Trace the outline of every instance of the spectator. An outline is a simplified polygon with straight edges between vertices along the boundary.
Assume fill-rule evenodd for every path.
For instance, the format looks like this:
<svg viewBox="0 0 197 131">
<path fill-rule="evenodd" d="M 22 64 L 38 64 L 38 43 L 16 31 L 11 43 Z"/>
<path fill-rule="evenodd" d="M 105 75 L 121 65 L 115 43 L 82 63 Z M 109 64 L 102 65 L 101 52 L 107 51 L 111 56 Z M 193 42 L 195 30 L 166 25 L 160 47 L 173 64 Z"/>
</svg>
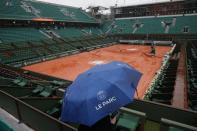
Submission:
<svg viewBox="0 0 197 131">
<path fill-rule="evenodd" d="M 103 118 L 94 124 L 93 126 L 89 127 L 84 125 L 80 125 L 78 129 L 78 131 L 111 131 L 111 129 L 110 116 L 107 116 Z"/>
<path fill-rule="evenodd" d="M 112 113 L 112 115 L 109 115 L 103 118 L 94 124 L 93 126 L 89 127 L 84 125 L 80 125 L 78 129 L 78 131 L 115 131 L 116 117 L 118 113 L 119 112 L 114 112 L 116 113 Z"/>
</svg>

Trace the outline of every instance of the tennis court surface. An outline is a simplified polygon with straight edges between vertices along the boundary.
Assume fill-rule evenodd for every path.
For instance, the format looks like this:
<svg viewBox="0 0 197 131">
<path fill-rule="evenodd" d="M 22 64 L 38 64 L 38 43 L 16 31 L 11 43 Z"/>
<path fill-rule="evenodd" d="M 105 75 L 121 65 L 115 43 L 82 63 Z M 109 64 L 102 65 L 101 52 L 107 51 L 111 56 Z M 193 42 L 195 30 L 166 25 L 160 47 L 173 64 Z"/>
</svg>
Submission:
<svg viewBox="0 0 197 131">
<path fill-rule="evenodd" d="M 132 66 L 141 72 L 143 75 L 139 83 L 138 88 L 138 94 L 140 98 L 143 98 L 144 94 L 153 78 L 156 72 L 160 69 L 162 62 L 163 57 L 166 53 L 170 51 L 171 47 L 165 46 L 156 46 L 156 56 L 151 56 L 147 54 L 150 52 L 150 46 L 136 45 L 129 45 L 117 44 L 119 45 L 114 45 L 109 47 L 97 49 L 89 52 L 85 52 L 78 54 L 73 55 L 60 58 L 53 60 L 40 63 L 24 67 L 23 66 L 24 69 L 52 76 L 59 78 L 60 78 L 73 81 L 79 74 L 98 64 L 109 63 L 107 62 L 114 61 L 120 61 L 125 62 Z"/>
</svg>

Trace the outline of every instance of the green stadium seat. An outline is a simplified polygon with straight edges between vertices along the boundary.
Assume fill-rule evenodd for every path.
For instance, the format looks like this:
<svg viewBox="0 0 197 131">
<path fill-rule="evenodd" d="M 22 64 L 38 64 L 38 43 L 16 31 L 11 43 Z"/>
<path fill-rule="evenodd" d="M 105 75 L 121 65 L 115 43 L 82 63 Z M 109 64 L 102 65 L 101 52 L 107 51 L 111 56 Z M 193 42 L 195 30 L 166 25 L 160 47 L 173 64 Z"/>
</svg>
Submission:
<svg viewBox="0 0 197 131">
<path fill-rule="evenodd" d="M 45 89 L 41 91 L 39 95 L 45 97 L 49 97 L 51 94 L 52 96 L 52 94 L 56 89 L 56 87 L 48 86 L 43 88 Z"/>
<path fill-rule="evenodd" d="M 13 83 L 19 85 L 17 86 L 23 87 L 27 85 L 28 81 L 26 79 L 20 78 L 18 78 L 14 80 Z"/>
<path fill-rule="evenodd" d="M 184 130 L 174 127 L 169 127 L 169 131 L 184 131 Z"/>
<path fill-rule="evenodd" d="M 46 111 L 47 115 L 48 113 L 49 115 L 54 117 L 57 118 L 60 116 L 61 110 L 62 100 L 60 100 L 60 102 L 59 100 L 57 104 L 53 106 L 53 108 Z"/>
<path fill-rule="evenodd" d="M 136 130 L 138 127 L 140 122 L 140 118 L 136 116 L 130 114 L 124 113 L 120 114 L 120 115 L 116 125 L 117 126 L 117 130 L 124 131 L 136 131 Z"/>
<path fill-rule="evenodd" d="M 32 28 L 17 28 L 13 27 L 15 28 L 0 28 L 0 38 L 4 44 L 5 43 L 16 42 L 18 46 L 18 44 L 23 44 L 24 42 L 31 41 L 36 41 L 48 38 L 45 36 L 41 33 L 40 33 L 38 29 Z"/>
<path fill-rule="evenodd" d="M 40 93 L 40 92 L 44 90 L 44 87 L 38 85 L 32 92 L 34 94 Z"/>
<path fill-rule="evenodd" d="M 51 116 L 56 117 L 53 115 L 60 112 L 60 109 L 55 107 L 45 113 L 49 114 Z"/>
<path fill-rule="evenodd" d="M 15 131 L 12 127 L 8 126 L 10 125 L 4 122 L 4 121 L 0 119 L 0 131 Z"/>
</svg>

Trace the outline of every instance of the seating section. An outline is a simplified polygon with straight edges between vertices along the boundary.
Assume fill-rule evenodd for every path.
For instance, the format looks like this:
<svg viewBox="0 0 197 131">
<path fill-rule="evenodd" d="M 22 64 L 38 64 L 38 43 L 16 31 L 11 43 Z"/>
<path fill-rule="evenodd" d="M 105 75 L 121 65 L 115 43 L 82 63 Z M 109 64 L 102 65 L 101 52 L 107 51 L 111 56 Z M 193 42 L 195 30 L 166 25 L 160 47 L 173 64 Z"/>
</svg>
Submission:
<svg viewBox="0 0 197 131">
<path fill-rule="evenodd" d="M 165 104 L 167 104 L 171 105 L 171 102 L 173 95 L 174 86 L 176 77 L 176 73 L 178 62 L 178 60 L 170 60 L 169 64 L 167 65 L 165 69 L 163 69 L 162 73 L 163 74 L 159 76 L 157 80 L 154 84 L 152 89 L 149 93 L 148 96 L 149 100 Z"/>
<path fill-rule="evenodd" d="M 86 28 L 68 27 L 55 29 L 46 29 L 42 28 L 38 29 L 34 28 L 19 28 L 15 27 L 11 28 L 0 28 L 0 43 L 9 43 L 13 42 L 15 43 L 25 42 L 30 41 L 28 42 L 34 41 L 35 44 L 36 40 L 38 43 L 36 44 L 39 44 L 39 41 L 42 40 L 48 40 L 53 38 L 54 37 L 60 37 L 67 38 L 76 37 L 80 37 L 95 36 L 102 35 L 103 32 L 98 27 Z M 24 43 L 20 43 L 22 44 Z"/>
<path fill-rule="evenodd" d="M 110 26 L 111 28 L 112 23 L 114 23 L 114 21 L 112 20 L 106 20 L 108 21 L 104 21 L 101 25 L 101 28 L 103 32 L 107 32 L 105 31 L 109 30 Z"/>
<path fill-rule="evenodd" d="M 187 74 L 188 72 L 187 76 L 189 77 L 187 77 L 188 85 L 188 98 L 189 108 L 193 110 L 197 111 L 197 50 L 196 41 L 192 41 L 191 43 L 188 43 L 187 48 Z"/>
<path fill-rule="evenodd" d="M 97 27 L 89 27 L 79 28 L 75 27 L 53 28 L 39 28 L 39 29 L 27 27 L 20 28 L 18 27 L 10 27 L 8 28 L 0 28 L 0 61 L 5 64 L 14 63 L 35 59 L 47 59 L 44 57 L 53 57 L 57 55 L 61 55 L 63 53 L 77 51 L 84 51 L 104 46 L 106 44 L 114 42 L 116 40 L 106 36 L 102 35 L 102 31 Z M 87 33 L 87 31 L 89 31 L 92 33 Z"/>
<path fill-rule="evenodd" d="M 53 31 L 58 33 L 61 37 L 78 37 L 83 36 L 83 34 L 80 29 L 72 27 L 68 27 L 70 28 L 65 28 L 53 30 Z"/>
<path fill-rule="evenodd" d="M 35 17 L 31 12 L 28 12 L 24 10 L 21 6 L 22 5 L 20 0 L 1 0 L 0 5 L 0 18 L 3 19 L 25 19 L 23 20 L 27 19 L 31 19 Z"/>
<path fill-rule="evenodd" d="M 164 26 L 163 28 L 161 22 L 163 21 L 159 18 L 145 18 L 143 19 L 139 19 L 139 21 L 142 25 L 142 27 L 139 27 L 136 31 L 135 33 L 138 34 L 145 34 L 143 33 L 148 32 L 150 34 L 163 34 L 164 32 Z"/>
<path fill-rule="evenodd" d="M 1 44 L 0 42 L 0 62 L 6 64 L 18 63 L 22 62 L 23 63 L 26 61 L 34 61 L 46 59 L 50 59 L 58 57 L 60 55 L 67 53 L 86 51 L 105 46 L 110 43 L 115 42 L 115 39 L 108 37 L 91 35 L 82 37 L 83 33 L 79 30 L 75 28 L 71 28 L 73 29 L 67 29 L 53 30 L 56 34 L 57 35 L 61 34 L 61 37 L 56 37 L 54 36 L 50 39 L 40 39 L 43 38 L 41 37 L 46 38 L 43 34 L 38 31 L 34 34 L 38 39 L 32 37 L 24 32 L 24 28 L 22 31 L 24 34 L 16 33 L 16 35 L 8 34 L 7 35 L 8 37 L 2 33 L 4 35 L 1 36 L 3 39 Z M 69 35 L 67 30 L 70 30 L 70 33 L 75 30 L 75 33 L 69 37 L 67 36 Z M 17 42 L 13 41 L 15 37 L 19 41 Z M 36 33 L 40 33 L 40 36 L 37 36 Z M 13 37 L 12 39 L 8 39 L 12 36 Z M 31 30 L 35 30 L 37 29 L 33 29 Z M 36 41 L 32 40 L 36 39 Z"/>
<path fill-rule="evenodd" d="M 135 20 L 129 20 L 129 19 L 125 21 L 123 20 L 121 20 L 116 22 L 117 26 L 117 27 L 114 27 L 114 25 L 112 26 L 115 28 L 113 28 L 112 32 L 114 33 L 114 30 L 116 30 L 121 33 L 127 33 L 125 34 L 133 33 L 133 26 L 135 22 Z M 122 27 L 122 28 L 119 29 L 118 27 Z"/>
<path fill-rule="evenodd" d="M 36 1 L 26 0 L 2 0 L 0 4 L 0 17 L 4 19 L 17 19 L 22 20 L 20 19 L 28 20 L 26 19 L 30 20 L 39 18 L 43 18 L 52 19 L 55 21 L 69 21 L 80 22 L 95 23 L 96 21 L 96 19 L 95 19 L 79 8 L 75 8 L 75 7 L 59 5 Z"/>
<path fill-rule="evenodd" d="M 93 35 L 100 35 L 104 33 L 103 30 L 98 27 L 89 27 L 91 28 L 86 27 L 85 28 L 81 28 L 81 32 L 82 32 L 84 36 Z"/>
<path fill-rule="evenodd" d="M 171 28 L 169 33 L 171 34 L 184 33 L 184 27 L 188 27 L 188 31 L 190 31 L 187 33 L 197 33 L 197 23 L 196 25 L 197 21 L 197 16 L 180 16 L 182 17 L 177 17 L 176 24 L 175 26 Z"/>
<path fill-rule="evenodd" d="M 133 33 L 134 34 L 174 34 L 193 33 L 197 33 L 197 17 L 195 16 L 176 16 L 174 17 L 168 16 L 164 17 L 144 17 L 128 19 L 117 19 L 113 22 L 108 21 L 105 23 L 104 23 L 102 27 L 104 28 L 103 30 L 107 31 L 107 29 L 110 29 L 112 25 L 116 28 L 114 28 L 112 29 L 110 33 L 121 34 L 129 34 Z"/>
<path fill-rule="evenodd" d="M 177 70 L 179 58 L 179 54 L 180 48 L 179 46 L 176 46 L 175 50 L 174 50 L 172 55 L 169 60 L 166 64 L 161 70 L 158 74 L 158 77 L 156 78 L 151 86 L 145 96 L 145 99 L 161 103 L 171 105 L 172 100 L 173 96 L 174 87 L 176 79 Z"/>
<path fill-rule="evenodd" d="M 17 42 L 33 41 L 38 41 L 42 39 L 47 39 L 47 37 L 41 33 L 38 29 L 32 28 L 13 28 L 9 27 L 11 28 L 0 28 L 0 37 L 1 43 Z"/>
<path fill-rule="evenodd" d="M 71 83 L 69 81 L 51 80 L 46 80 L 39 76 L 33 76 L 29 74 L 24 74 L 26 73 L 16 71 L 0 66 L 0 87 L 2 91 L 7 91 L 12 95 L 19 97 L 49 97 L 53 95 L 55 93 L 56 89 L 63 85 L 67 85 Z M 22 93 L 24 89 L 25 90 L 24 93 Z M 12 91 L 13 90 L 15 91 Z"/>
</svg>

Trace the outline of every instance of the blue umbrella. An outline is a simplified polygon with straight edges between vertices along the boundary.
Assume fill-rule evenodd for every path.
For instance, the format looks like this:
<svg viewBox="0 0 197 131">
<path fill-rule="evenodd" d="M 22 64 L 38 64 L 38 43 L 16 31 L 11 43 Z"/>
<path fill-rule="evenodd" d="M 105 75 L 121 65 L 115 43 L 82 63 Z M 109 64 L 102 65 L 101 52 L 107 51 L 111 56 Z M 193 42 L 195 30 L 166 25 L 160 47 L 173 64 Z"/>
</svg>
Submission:
<svg viewBox="0 0 197 131">
<path fill-rule="evenodd" d="M 121 107 L 132 102 L 135 92 L 137 86 L 142 74 L 127 64 L 120 62 L 115 61 L 107 64 L 98 65 L 83 73 L 79 75 L 76 79 L 68 88 L 65 92 L 62 108 L 61 118 L 60 119 L 65 122 L 72 122 L 86 125 L 91 126 L 96 123 L 100 119 L 117 110 Z"/>
</svg>

